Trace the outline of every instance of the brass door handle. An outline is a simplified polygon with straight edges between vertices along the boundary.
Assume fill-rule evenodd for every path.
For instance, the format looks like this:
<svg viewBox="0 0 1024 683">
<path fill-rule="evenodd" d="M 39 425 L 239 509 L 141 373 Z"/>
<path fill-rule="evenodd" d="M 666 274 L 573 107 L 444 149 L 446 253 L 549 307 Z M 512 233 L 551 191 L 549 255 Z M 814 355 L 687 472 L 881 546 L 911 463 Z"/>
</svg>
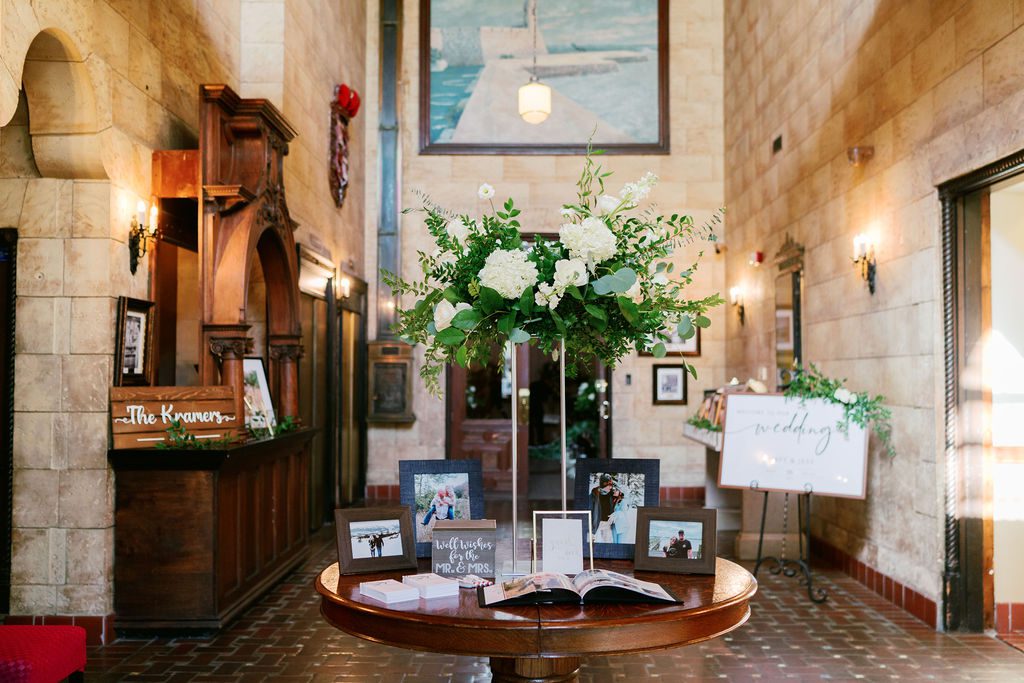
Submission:
<svg viewBox="0 0 1024 683">
<path fill-rule="evenodd" d="M 527 388 L 520 388 L 518 391 L 518 416 L 517 424 L 528 423 L 529 417 L 530 395 L 530 390 Z"/>
<path fill-rule="evenodd" d="M 599 415 L 602 420 L 608 420 L 610 417 L 610 401 L 604 399 L 601 403 L 599 410 Z"/>
</svg>

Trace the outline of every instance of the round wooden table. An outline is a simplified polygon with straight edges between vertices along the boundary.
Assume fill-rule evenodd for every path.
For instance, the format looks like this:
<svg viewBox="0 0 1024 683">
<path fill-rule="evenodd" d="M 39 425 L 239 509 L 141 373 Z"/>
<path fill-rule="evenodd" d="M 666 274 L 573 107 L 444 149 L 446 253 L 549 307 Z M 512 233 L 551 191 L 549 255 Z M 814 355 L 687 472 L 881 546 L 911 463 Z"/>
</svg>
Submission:
<svg viewBox="0 0 1024 683">
<path fill-rule="evenodd" d="M 321 596 L 321 615 L 334 627 L 361 638 L 398 647 L 451 654 L 489 657 L 494 682 L 557 682 L 577 680 L 581 656 L 635 653 L 681 646 L 720 636 L 741 626 L 750 616 L 749 601 L 758 588 L 753 576 L 737 564 L 718 557 L 716 576 L 637 572 L 638 578 L 662 584 L 682 600 L 682 604 L 633 604 L 551 605 L 487 608 L 478 606 L 475 590 L 461 590 L 458 596 L 387 605 L 359 594 L 359 582 L 389 578 L 399 579 L 410 570 L 369 575 L 339 576 L 337 564 L 332 564 L 318 576 L 314 585 Z M 594 565 L 632 575 L 632 563 L 625 561 L 605 561 Z"/>
</svg>

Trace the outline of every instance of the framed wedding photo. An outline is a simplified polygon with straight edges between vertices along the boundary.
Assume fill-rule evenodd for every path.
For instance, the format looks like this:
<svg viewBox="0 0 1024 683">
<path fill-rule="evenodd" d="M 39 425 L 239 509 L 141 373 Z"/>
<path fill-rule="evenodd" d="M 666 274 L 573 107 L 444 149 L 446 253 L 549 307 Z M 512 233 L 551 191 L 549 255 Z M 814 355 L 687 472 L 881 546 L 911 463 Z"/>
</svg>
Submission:
<svg viewBox="0 0 1024 683">
<path fill-rule="evenodd" d="M 716 509 L 707 509 L 652 507 L 638 509 L 634 569 L 674 573 L 714 574 L 716 565 Z"/>
<path fill-rule="evenodd" d="M 577 460 L 574 496 L 574 509 L 591 511 L 591 532 L 593 536 L 593 556 L 597 558 L 614 559 L 628 559 L 633 556 L 636 533 L 637 510 L 645 506 L 657 506 L 660 493 L 660 461 L 656 459 L 588 459 Z"/>
<path fill-rule="evenodd" d="M 339 566 L 340 574 L 353 574 L 388 571 L 416 567 L 415 545 L 412 532 L 411 519 L 408 508 L 400 506 L 383 507 L 335 509 L 335 513 Z"/>
<path fill-rule="evenodd" d="M 563 0 L 539 0 L 529 3 L 501 0 L 419 0 L 420 153 L 429 154 L 584 154 L 591 135 L 594 147 L 612 154 L 669 154 L 668 54 L 669 0 L 620 0 L 614 4 Z M 541 126 L 520 116 L 517 87 L 535 79 L 547 86 L 550 102 Z"/>
<path fill-rule="evenodd" d="M 118 303 L 115 354 L 115 371 L 113 381 L 115 386 L 151 386 L 153 382 L 153 362 L 152 355 L 154 302 L 119 296 Z"/>
<path fill-rule="evenodd" d="M 265 365 L 262 357 L 245 357 L 243 361 L 243 371 L 245 418 L 245 426 L 250 429 L 257 430 L 270 430 L 276 426 L 276 418 L 270 392 Z"/>
<path fill-rule="evenodd" d="M 456 520 L 482 519 L 484 515 L 482 468 L 479 460 L 399 460 L 400 501 L 410 512 L 415 537 L 417 557 L 431 557 L 434 524 L 440 519 Z"/>
<path fill-rule="evenodd" d="M 685 405 L 687 401 L 687 370 L 684 364 L 676 365 L 653 365 L 653 405 Z"/>
<path fill-rule="evenodd" d="M 669 337 L 669 341 L 664 343 L 666 348 L 667 356 L 698 357 L 701 355 L 701 327 L 694 327 L 695 334 L 688 339 L 683 340 L 675 328 L 665 330 L 665 334 Z M 653 356 L 652 352 L 648 350 L 640 351 L 639 356 Z"/>
</svg>

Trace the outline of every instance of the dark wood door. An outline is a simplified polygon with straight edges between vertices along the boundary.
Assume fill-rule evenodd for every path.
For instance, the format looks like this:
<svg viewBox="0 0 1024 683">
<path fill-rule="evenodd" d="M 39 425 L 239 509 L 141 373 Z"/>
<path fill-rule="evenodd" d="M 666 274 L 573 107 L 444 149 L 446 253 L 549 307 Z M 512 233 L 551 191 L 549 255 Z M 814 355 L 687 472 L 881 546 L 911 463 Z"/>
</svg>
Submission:
<svg viewBox="0 0 1024 683">
<path fill-rule="evenodd" d="M 510 357 L 506 354 L 504 367 L 500 370 L 499 346 L 492 349 L 492 361 L 486 366 L 475 366 L 467 369 L 451 366 L 448 372 L 448 442 L 450 459 L 476 459 L 481 460 L 485 490 L 512 491 L 512 390 Z M 520 491 L 525 491 L 528 473 L 527 452 L 528 436 L 529 346 L 517 345 L 517 388 L 519 411 L 518 428 L 518 470 Z"/>
<path fill-rule="evenodd" d="M 10 495 L 12 478 L 13 414 L 13 369 L 14 351 L 13 346 L 15 317 L 14 315 L 17 231 L 12 228 L 0 229 L 0 613 L 8 613 L 9 607 L 11 557 L 11 530 L 12 524 Z"/>
</svg>

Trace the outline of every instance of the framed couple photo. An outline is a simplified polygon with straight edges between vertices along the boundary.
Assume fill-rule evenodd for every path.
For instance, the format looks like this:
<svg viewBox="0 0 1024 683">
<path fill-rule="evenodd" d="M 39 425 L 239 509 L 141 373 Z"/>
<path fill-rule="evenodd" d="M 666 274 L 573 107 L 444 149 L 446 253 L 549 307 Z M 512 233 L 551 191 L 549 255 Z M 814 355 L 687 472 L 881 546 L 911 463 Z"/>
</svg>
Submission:
<svg viewBox="0 0 1024 683">
<path fill-rule="evenodd" d="M 339 573 L 344 574 L 353 574 L 375 572 L 416 567 L 415 544 L 412 532 L 409 510 L 403 506 L 388 507 L 335 509 L 335 515 L 339 564 Z"/>
<path fill-rule="evenodd" d="M 714 574 L 716 565 L 717 537 L 716 509 L 647 507 L 638 509 L 634 564 L 637 570 L 644 570 L 677 573 Z"/>
<path fill-rule="evenodd" d="M 590 518 L 594 558 L 626 559 L 633 558 L 638 510 L 646 506 L 658 506 L 660 491 L 660 461 L 656 459 L 580 459 L 576 465 L 574 509 L 591 511 Z"/>
<path fill-rule="evenodd" d="M 481 463 L 477 460 L 399 460 L 400 502 L 409 509 L 415 536 L 417 557 L 430 557 L 434 526 L 439 519 L 458 520 L 482 519 L 484 515 L 483 488 Z"/>
</svg>

